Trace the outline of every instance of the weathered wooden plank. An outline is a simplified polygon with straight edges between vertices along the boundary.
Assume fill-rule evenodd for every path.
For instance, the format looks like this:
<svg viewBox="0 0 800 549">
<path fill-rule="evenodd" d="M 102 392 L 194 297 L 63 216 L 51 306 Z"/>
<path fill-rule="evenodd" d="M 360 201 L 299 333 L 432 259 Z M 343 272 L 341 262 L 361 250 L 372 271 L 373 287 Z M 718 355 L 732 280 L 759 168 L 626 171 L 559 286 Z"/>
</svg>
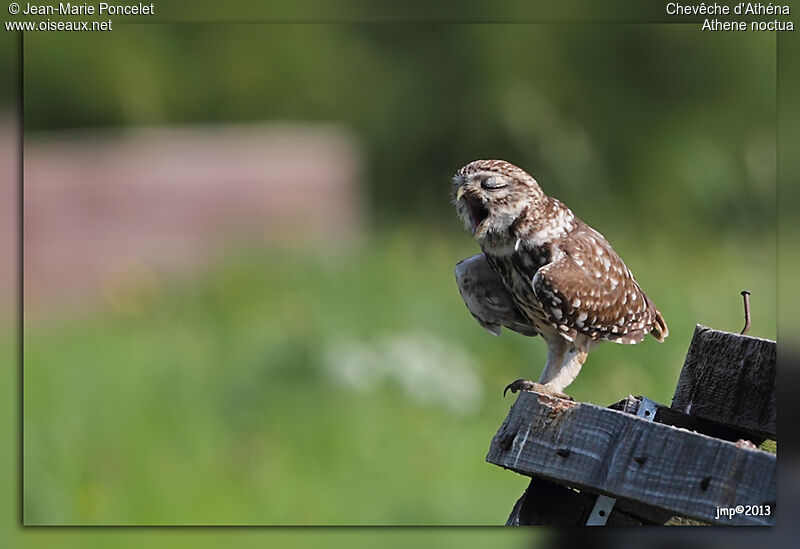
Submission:
<svg viewBox="0 0 800 549">
<path fill-rule="evenodd" d="M 576 403 L 523 390 L 492 441 L 487 461 L 529 476 L 537 476 L 584 490 L 643 503 L 671 513 L 714 523 L 762 525 L 773 524 L 776 495 L 776 456 L 759 450 L 739 448 L 734 444 L 682 429 L 648 421 L 625 413 L 585 403 Z M 743 514 L 717 521 L 717 508 L 769 504 L 773 512 L 770 516 L 747 516 Z"/>
<path fill-rule="evenodd" d="M 505 525 L 537 525 L 566 526 L 585 525 L 598 498 L 597 494 L 579 491 L 541 478 L 533 477 L 525 491 L 516 503 Z M 616 497 L 615 503 L 607 519 L 606 525 L 639 525 L 643 524 L 656 525 L 664 524 L 672 518 L 672 514 L 647 505 Z M 636 415 L 642 398 L 631 396 L 614 404 L 610 408 Z"/>
<path fill-rule="evenodd" d="M 687 414 L 707 419 L 767 438 L 777 439 L 776 356 L 776 345 L 774 341 L 716 330 L 697 324 L 673 398 L 672 408 Z"/>
</svg>

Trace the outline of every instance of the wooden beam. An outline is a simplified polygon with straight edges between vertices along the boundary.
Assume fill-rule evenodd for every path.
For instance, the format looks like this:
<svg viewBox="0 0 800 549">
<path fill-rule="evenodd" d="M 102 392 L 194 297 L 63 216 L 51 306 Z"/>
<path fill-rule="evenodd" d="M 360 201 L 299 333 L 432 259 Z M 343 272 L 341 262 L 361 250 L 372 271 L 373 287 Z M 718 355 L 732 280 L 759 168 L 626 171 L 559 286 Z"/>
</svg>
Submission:
<svg viewBox="0 0 800 549">
<path fill-rule="evenodd" d="M 531 478 L 529 485 L 516 503 L 506 523 L 511 526 L 530 525 L 557 526 L 580 526 L 585 525 L 597 499 L 597 495 L 578 491 L 541 478 Z M 608 518 L 606 525 L 663 525 L 673 518 L 671 513 L 628 500 L 618 498 Z"/>
<path fill-rule="evenodd" d="M 777 439 L 776 356 L 776 345 L 774 341 L 714 330 L 697 324 L 673 398 L 672 408 L 692 416 L 702 418 L 765 438 Z"/>
<path fill-rule="evenodd" d="M 750 432 L 724 425 L 702 418 L 685 414 L 678 410 L 656 403 L 656 413 L 653 421 L 697 432 L 715 438 L 735 442 L 743 439 L 752 441 L 758 447 L 767 437 L 755 436 Z M 642 396 L 630 396 L 609 406 L 609 408 L 636 415 Z"/>
<path fill-rule="evenodd" d="M 579 492 L 556 483 L 540 478 L 532 478 L 526 490 L 516 503 L 506 524 L 510 526 L 531 525 L 556 526 L 576 526 L 585 524 L 598 496 Z M 648 522 L 624 512 L 616 505 L 608 516 L 607 525 L 619 525 L 663 524 L 670 516 L 659 522 Z"/>
<path fill-rule="evenodd" d="M 773 525 L 776 496 L 776 455 L 755 449 L 741 448 L 732 443 L 682 429 L 645 420 L 622 412 L 584 403 L 577 403 L 535 393 L 522 391 L 492 441 L 486 461 L 528 476 L 535 476 L 593 493 L 600 493 L 652 506 L 667 512 L 717 524 Z M 717 508 L 734 508 L 738 505 L 770 505 L 770 516 L 737 514 L 731 518 L 717 519 Z"/>
</svg>

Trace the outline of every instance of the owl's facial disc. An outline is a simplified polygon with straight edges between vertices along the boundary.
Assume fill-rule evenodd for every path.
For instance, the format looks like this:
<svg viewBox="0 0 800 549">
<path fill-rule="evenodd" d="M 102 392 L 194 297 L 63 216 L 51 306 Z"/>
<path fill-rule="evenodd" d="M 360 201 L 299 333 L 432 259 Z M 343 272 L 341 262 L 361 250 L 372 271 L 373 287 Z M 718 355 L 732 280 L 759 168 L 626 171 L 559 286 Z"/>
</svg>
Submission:
<svg viewBox="0 0 800 549">
<path fill-rule="evenodd" d="M 472 234 L 478 238 L 485 234 L 488 227 L 489 219 L 494 209 L 493 205 L 498 198 L 506 195 L 509 187 L 508 179 L 499 174 L 482 172 L 474 174 L 467 178 L 457 177 L 455 181 L 457 185 L 456 200 L 461 215 Z"/>
<path fill-rule="evenodd" d="M 515 166 L 501 160 L 477 160 L 461 168 L 453 179 L 454 201 L 458 213 L 466 228 L 481 245 L 495 248 L 512 245 L 518 240 L 516 233 L 518 219 L 528 211 L 537 211 L 548 199 L 535 180 L 526 172 Z"/>
</svg>

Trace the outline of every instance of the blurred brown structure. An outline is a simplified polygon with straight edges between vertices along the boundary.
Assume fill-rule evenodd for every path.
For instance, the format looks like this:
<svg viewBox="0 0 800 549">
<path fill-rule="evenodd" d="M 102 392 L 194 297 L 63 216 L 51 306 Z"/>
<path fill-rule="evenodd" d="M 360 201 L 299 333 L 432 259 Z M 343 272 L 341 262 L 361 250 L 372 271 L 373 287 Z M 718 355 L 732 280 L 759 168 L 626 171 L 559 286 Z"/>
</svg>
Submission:
<svg viewBox="0 0 800 549">
<path fill-rule="evenodd" d="M 200 266 L 238 246 L 349 246 L 360 234 L 359 154 L 350 135 L 336 127 L 292 125 L 249 125 L 171 129 L 139 129 L 122 133 L 76 132 L 25 136 L 24 171 L 24 269 L 26 309 L 57 304 L 81 302 L 106 293 L 121 279 L 151 278 L 161 271 L 182 271 Z"/>
</svg>

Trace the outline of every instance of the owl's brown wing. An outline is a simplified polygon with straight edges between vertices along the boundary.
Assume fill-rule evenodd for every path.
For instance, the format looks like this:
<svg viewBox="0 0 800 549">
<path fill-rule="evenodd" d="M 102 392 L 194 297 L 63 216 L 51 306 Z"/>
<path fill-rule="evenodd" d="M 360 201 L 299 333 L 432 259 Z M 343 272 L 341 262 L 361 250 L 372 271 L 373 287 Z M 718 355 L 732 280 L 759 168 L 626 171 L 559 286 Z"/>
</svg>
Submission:
<svg viewBox="0 0 800 549">
<path fill-rule="evenodd" d="M 480 325 L 495 336 L 500 336 L 502 326 L 521 334 L 529 336 L 535 336 L 539 333 L 530 322 L 521 314 L 501 279 L 489 265 L 483 254 L 478 254 L 458 263 L 455 270 L 455 274 L 460 294 L 470 312 Z"/>
<path fill-rule="evenodd" d="M 639 286 L 626 266 L 602 235 L 581 222 L 576 230 L 558 244 L 559 254 L 552 263 L 544 266 L 537 271 L 532 280 L 534 291 L 541 304 L 547 318 L 566 339 L 574 340 L 578 333 L 596 340 L 607 340 L 619 343 L 638 343 L 650 332 L 662 342 L 667 333 L 666 325 L 660 313 Z"/>
</svg>

